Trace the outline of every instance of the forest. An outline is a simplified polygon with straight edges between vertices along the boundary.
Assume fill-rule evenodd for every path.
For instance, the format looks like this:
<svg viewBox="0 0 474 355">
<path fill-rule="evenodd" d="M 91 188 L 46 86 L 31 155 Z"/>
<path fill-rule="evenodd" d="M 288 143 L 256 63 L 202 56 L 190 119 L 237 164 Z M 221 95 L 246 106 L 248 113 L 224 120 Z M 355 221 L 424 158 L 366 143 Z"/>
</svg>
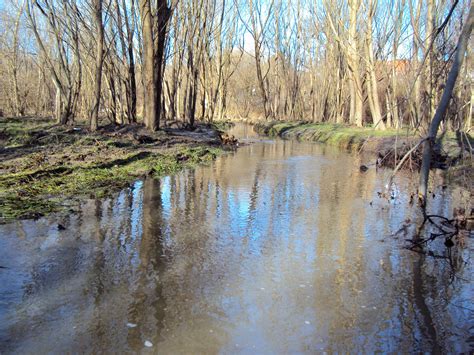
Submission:
<svg viewBox="0 0 474 355">
<path fill-rule="evenodd" d="M 211 122 L 226 119 L 274 120 L 343 123 L 359 126 L 370 126 L 380 130 L 398 128 L 426 129 L 435 112 L 454 58 L 454 51 L 469 9 L 469 1 L 358 0 L 340 1 L 225 0 L 135 1 L 53 1 L 5 0 L 1 8 L 0 47 L 1 98 L 0 107 L 4 116 L 53 116 L 58 123 L 71 124 L 76 121 L 87 120 L 92 131 L 102 122 L 121 125 L 142 121 L 151 131 L 175 123 L 193 126 L 195 121 Z M 448 129 L 469 131 L 472 123 L 472 55 L 469 47 L 453 92 L 446 125 Z"/>
</svg>

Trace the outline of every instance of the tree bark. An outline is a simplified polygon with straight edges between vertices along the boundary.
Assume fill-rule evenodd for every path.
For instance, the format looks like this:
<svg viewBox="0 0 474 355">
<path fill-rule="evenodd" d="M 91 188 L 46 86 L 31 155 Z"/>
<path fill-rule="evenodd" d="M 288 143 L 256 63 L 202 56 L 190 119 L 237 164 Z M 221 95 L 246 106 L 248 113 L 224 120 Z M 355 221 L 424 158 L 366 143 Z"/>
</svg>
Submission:
<svg viewBox="0 0 474 355">
<path fill-rule="evenodd" d="M 103 63 L 104 55 L 103 57 L 104 39 L 104 28 L 102 20 L 102 0 L 94 0 L 93 7 L 94 5 L 94 20 L 96 27 L 97 35 L 96 60 L 95 77 L 94 96 L 94 100 L 90 116 L 90 131 L 96 131 L 98 127 L 98 117 L 100 105 L 101 94 L 102 72 Z"/>
<path fill-rule="evenodd" d="M 143 75 L 145 94 L 144 101 L 144 121 L 145 125 L 149 130 L 154 131 L 159 129 L 161 109 L 161 97 L 163 77 L 164 55 L 164 49 L 167 29 L 167 25 L 171 12 L 167 5 L 166 0 L 158 0 L 155 11 L 152 12 L 151 0 L 140 0 L 140 10 L 142 25 L 143 47 Z"/>
<path fill-rule="evenodd" d="M 472 30 L 474 19 L 474 8 L 471 3 L 468 17 L 465 23 L 458 41 L 457 47 L 453 64 L 449 73 L 442 97 L 430 125 L 427 140 L 423 146 L 423 152 L 422 163 L 420 173 L 419 192 L 419 196 L 422 206 L 426 205 L 427 188 L 428 184 L 429 174 L 434 145 L 436 138 L 439 126 L 444 117 L 450 102 L 450 101 L 458 75 L 464 59 L 467 46 Z"/>
<path fill-rule="evenodd" d="M 156 73 L 154 69 L 154 48 L 153 25 L 153 17 L 151 7 L 150 0 L 140 0 L 140 10 L 142 26 L 143 50 L 143 67 L 142 74 L 144 86 L 144 102 L 143 119 L 146 127 L 153 131 L 157 130 L 159 117 L 156 117 L 157 110 L 156 107 L 158 99 L 155 84 L 155 77 Z"/>
<path fill-rule="evenodd" d="M 350 12 L 349 35 L 347 53 L 347 59 L 349 70 L 351 74 L 350 87 L 351 99 L 350 122 L 360 127 L 363 125 L 363 105 L 362 84 L 360 74 L 360 61 L 359 54 L 357 50 L 357 17 L 360 6 L 360 0 L 350 0 L 349 3 Z"/>
<path fill-rule="evenodd" d="M 383 121 L 381 112 L 377 80 L 375 70 L 375 63 L 373 47 L 373 42 L 372 25 L 373 19 L 375 15 L 376 6 L 374 0 L 370 0 L 369 3 L 367 26 L 366 48 L 367 54 L 367 70 L 368 76 L 367 81 L 369 101 L 370 105 L 373 124 L 376 129 L 385 130 L 386 127 Z"/>
</svg>

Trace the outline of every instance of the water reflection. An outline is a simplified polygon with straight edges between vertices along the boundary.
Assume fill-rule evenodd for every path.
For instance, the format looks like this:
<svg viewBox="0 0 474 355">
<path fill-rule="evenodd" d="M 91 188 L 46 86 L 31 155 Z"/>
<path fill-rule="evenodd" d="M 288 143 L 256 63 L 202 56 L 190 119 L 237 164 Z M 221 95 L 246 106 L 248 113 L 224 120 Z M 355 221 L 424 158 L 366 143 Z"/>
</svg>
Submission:
<svg viewBox="0 0 474 355">
<path fill-rule="evenodd" d="M 67 227 L 65 231 L 58 231 L 55 217 L 0 226 L 0 264 L 9 268 L 0 270 L 0 340 L 2 353 L 91 352 L 225 353 L 358 352 L 469 351 L 474 346 L 469 327 L 473 320 L 470 277 L 472 266 L 461 263 L 454 281 L 450 278 L 450 266 L 445 262 L 423 257 L 400 248 L 404 240 L 390 237 L 407 217 L 418 219 L 416 211 L 408 206 L 410 183 L 402 177 L 397 181 L 400 192 L 399 199 L 389 202 L 376 198 L 384 183 L 384 171 L 361 173 L 358 168 L 364 157 L 355 157 L 320 145 L 278 141 L 253 144 L 242 148 L 237 153 L 218 159 L 214 164 L 158 180 L 149 179 L 138 182 L 112 199 L 85 202 L 79 214 L 70 215 L 59 222 Z M 455 192 L 443 192 L 431 204 L 436 212 L 451 211 Z M 145 340 L 154 344 L 150 350 L 144 347 Z"/>
</svg>

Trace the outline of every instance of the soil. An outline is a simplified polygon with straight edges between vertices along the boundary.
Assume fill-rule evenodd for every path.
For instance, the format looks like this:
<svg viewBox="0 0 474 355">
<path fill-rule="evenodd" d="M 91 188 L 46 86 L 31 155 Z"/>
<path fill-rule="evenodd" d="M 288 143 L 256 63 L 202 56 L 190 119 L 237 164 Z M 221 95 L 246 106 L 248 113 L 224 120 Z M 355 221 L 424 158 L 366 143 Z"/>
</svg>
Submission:
<svg viewBox="0 0 474 355">
<path fill-rule="evenodd" d="M 50 119 L 34 117 L 23 118 L 0 118 L 0 200 L 0 222 L 16 218 L 37 217 L 62 208 L 65 199 L 82 195 L 91 195 L 102 196 L 126 185 L 139 177 L 152 174 L 157 176 L 178 170 L 183 167 L 211 160 L 222 151 L 227 140 L 221 138 L 222 134 L 215 125 L 197 125 L 196 129 L 169 128 L 151 133 L 140 124 L 133 124 L 125 126 L 110 125 L 104 126 L 95 132 L 89 132 L 85 125 L 66 126 L 54 124 Z"/>
</svg>

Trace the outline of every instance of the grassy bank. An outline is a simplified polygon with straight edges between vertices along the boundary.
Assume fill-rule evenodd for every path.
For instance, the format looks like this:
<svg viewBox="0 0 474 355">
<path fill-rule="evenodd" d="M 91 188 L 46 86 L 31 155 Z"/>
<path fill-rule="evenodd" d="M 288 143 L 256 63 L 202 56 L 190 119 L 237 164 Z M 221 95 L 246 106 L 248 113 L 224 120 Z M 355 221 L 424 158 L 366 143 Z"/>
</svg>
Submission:
<svg viewBox="0 0 474 355">
<path fill-rule="evenodd" d="M 386 151 L 388 149 L 392 149 L 396 144 L 401 150 L 405 146 L 411 146 L 412 143 L 417 143 L 421 139 L 420 135 L 412 131 L 402 130 L 376 130 L 370 127 L 364 128 L 354 127 L 345 125 L 324 123 L 286 122 L 274 121 L 272 122 L 255 124 L 255 129 L 258 133 L 267 135 L 271 137 L 280 137 L 286 139 L 296 139 L 302 141 L 309 141 L 325 143 L 349 150 L 360 150 L 376 152 Z M 452 132 L 447 132 L 438 136 L 440 145 L 448 156 L 459 156 L 462 150 L 467 151 L 473 147 L 474 141 L 472 137 L 468 134 L 463 134 Z"/>
<path fill-rule="evenodd" d="M 255 128 L 257 132 L 273 137 L 280 137 L 286 139 L 295 139 L 303 141 L 309 141 L 325 143 L 337 146 L 344 149 L 354 150 L 358 150 L 362 148 L 365 150 L 378 151 L 382 145 L 393 145 L 397 136 L 406 140 L 414 140 L 410 132 L 404 131 L 388 130 L 382 131 L 369 128 L 360 128 L 337 124 L 321 123 L 287 122 L 273 121 L 275 122 L 261 123 L 256 124 Z"/>
<path fill-rule="evenodd" d="M 288 122 L 275 121 L 263 123 L 258 123 L 253 126 L 258 133 L 267 135 L 271 137 L 280 137 L 286 139 L 296 139 L 302 141 L 309 141 L 329 144 L 351 151 L 378 153 L 382 158 L 382 165 L 392 168 L 397 165 L 403 155 L 409 151 L 421 138 L 419 134 L 405 130 L 387 130 L 383 131 L 370 128 L 361 128 L 344 125 L 323 123 Z M 433 160 L 433 167 L 442 168 L 454 167 L 452 173 L 463 175 L 473 172 L 472 156 L 473 138 L 468 134 L 457 132 L 446 132 L 439 135 L 439 141 L 435 150 L 435 156 Z M 405 162 L 404 167 L 417 170 L 421 162 L 421 146 L 415 150 Z"/>
<path fill-rule="evenodd" d="M 8 120 L 2 119 L 0 123 L 0 222 L 5 222 L 18 218 L 27 218 L 38 217 L 52 212 L 74 207 L 78 198 L 86 196 L 93 197 L 102 197 L 130 185 L 136 179 L 145 176 L 157 177 L 173 173 L 184 168 L 211 161 L 224 150 L 214 129 L 203 126 L 192 132 L 177 130 L 163 131 L 151 134 L 140 126 L 122 127 L 107 127 L 94 134 L 87 132 L 84 127 L 68 127 L 56 126 L 47 120 L 21 119 Z"/>
</svg>

